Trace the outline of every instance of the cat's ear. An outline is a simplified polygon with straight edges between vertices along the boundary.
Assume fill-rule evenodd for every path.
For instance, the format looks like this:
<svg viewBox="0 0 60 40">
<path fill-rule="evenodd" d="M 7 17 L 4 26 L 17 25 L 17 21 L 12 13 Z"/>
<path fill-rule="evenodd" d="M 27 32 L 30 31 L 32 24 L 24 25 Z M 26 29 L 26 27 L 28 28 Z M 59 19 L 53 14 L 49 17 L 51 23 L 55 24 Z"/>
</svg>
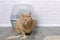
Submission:
<svg viewBox="0 0 60 40">
<path fill-rule="evenodd" d="M 31 12 L 29 14 L 31 17 Z"/>
<path fill-rule="evenodd" d="M 25 17 L 23 16 L 25 15 L 21 14 L 22 17 Z"/>
</svg>

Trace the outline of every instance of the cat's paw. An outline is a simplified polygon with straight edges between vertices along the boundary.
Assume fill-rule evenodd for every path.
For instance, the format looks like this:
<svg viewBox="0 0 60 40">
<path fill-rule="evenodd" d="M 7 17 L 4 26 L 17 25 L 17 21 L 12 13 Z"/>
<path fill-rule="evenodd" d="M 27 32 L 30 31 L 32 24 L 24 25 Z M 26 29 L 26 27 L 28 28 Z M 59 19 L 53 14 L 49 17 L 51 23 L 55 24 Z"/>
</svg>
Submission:
<svg viewBox="0 0 60 40">
<path fill-rule="evenodd" d="M 20 39 L 26 39 L 27 37 L 28 36 L 24 36 Z"/>
</svg>

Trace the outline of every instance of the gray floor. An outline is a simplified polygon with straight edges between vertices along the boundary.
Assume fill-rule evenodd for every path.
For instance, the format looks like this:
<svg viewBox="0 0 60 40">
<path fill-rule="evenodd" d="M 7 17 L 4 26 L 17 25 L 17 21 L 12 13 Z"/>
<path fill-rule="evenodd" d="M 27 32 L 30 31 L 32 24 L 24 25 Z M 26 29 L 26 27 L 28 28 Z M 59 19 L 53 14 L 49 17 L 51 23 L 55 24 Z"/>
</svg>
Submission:
<svg viewBox="0 0 60 40">
<path fill-rule="evenodd" d="M 34 32 L 34 35 L 30 38 L 22 39 L 19 37 L 20 38 L 10 39 L 13 40 L 43 40 L 44 37 L 48 35 L 60 35 L 60 27 L 39 27 L 41 28 L 36 28 Z M 14 31 L 12 31 L 12 28 L 5 27 L 4 29 L 4 27 L 0 27 L 0 40 L 8 40 L 6 39 L 10 36 L 18 36 L 19 34 Z"/>
</svg>

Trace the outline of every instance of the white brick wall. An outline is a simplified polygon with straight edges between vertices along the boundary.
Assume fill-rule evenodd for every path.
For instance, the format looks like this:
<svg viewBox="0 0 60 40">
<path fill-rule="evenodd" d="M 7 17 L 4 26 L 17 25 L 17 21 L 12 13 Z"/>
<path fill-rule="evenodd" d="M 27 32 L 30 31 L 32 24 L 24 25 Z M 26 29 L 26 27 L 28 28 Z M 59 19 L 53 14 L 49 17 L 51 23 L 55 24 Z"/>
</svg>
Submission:
<svg viewBox="0 0 60 40">
<path fill-rule="evenodd" d="M 4 24 L 9 24 L 10 26 L 10 22 L 9 19 L 10 21 L 10 16 L 12 9 L 12 7 L 16 4 L 29 4 L 33 5 L 33 8 L 35 13 L 37 17 L 39 27 L 40 26 L 60 26 L 60 0 L 0 0 L 0 25 Z M 4 25 L 4 26 L 5 26 L 6 25 Z"/>
</svg>

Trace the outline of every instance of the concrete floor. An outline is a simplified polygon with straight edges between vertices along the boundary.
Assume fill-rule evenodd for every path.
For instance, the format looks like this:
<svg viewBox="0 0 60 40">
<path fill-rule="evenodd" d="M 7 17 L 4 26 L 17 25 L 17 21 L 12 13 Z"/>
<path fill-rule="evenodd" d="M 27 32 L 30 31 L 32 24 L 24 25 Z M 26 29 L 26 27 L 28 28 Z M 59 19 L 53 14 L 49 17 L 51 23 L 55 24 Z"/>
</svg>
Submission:
<svg viewBox="0 0 60 40">
<path fill-rule="evenodd" d="M 52 35 L 56 36 L 60 36 L 60 27 L 39 27 L 41 28 L 36 28 L 34 32 L 34 35 L 28 38 L 22 39 L 21 38 L 21 37 L 14 38 L 10 39 L 9 40 L 44 40 L 44 37 L 47 36 L 51 35 L 54 36 Z M 17 36 L 18 36 L 20 35 L 16 32 L 11 30 L 13 29 L 9 27 L 7 27 L 3 28 L 5 27 L 0 27 L 0 40 L 7 40 L 8 37 Z"/>
</svg>

